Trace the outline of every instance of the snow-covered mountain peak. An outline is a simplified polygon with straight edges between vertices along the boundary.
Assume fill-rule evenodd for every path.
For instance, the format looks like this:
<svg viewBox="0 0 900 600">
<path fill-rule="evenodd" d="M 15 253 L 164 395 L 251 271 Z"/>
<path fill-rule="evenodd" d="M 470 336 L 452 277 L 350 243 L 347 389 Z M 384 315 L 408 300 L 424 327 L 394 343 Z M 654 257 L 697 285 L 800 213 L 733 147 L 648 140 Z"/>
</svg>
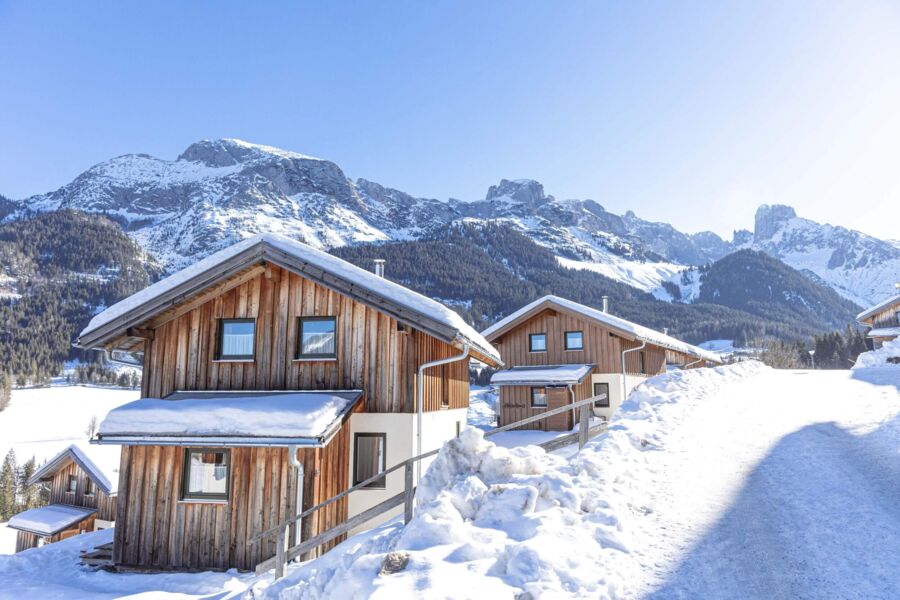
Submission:
<svg viewBox="0 0 900 600">
<path fill-rule="evenodd" d="M 764 204 L 759 206 L 755 214 L 755 227 L 754 231 L 755 239 L 759 241 L 771 238 L 782 226 L 786 222 L 797 217 L 795 210 L 791 207 L 786 205 L 770 205 Z"/>
<path fill-rule="evenodd" d="M 515 203 L 524 205 L 533 208 L 552 200 L 552 196 L 545 195 L 543 185 L 537 181 L 528 179 L 509 180 L 501 179 L 500 183 L 489 187 L 485 200 L 492 202 Z"/>
<path fill-rule="evenodd" d="M 214 140 L 202 140 L 191 145 L 179 156 L 178 160 L 198 162 L 211 167 L 224 167 L 254 161 L 269 161 L 273 159 L 302 160 L 320 161 L 321 159 L 295 152 L 283 150 L 275 147 L 253 143 L 234 138 L 225 138 Z"/>
</svg>

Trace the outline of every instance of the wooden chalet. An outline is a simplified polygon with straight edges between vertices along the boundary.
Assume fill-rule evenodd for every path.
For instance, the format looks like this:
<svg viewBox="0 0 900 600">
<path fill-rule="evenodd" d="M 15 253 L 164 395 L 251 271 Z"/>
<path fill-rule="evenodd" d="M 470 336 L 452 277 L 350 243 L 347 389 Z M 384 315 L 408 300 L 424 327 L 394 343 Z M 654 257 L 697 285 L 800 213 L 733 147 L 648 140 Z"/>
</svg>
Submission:
<svg viewBox="0 0 900 600">
<path fill-rule="evenodd" d="M 9 528 L 17 530 L 16 552 L 65 539 L 79 534 L 112 527 L 115 519 L 117 500 L 117 459 L 113 468 L 107 449 L 87 448 L 74 444 L 62 451 L 40 468 L 25 484 L 32 485 L 49 484 L 49 505 L 27 510 L 12 517 L 7 524 Z"/>
<path fill-rule="evenodd" d="M 99 314 L 79 336 L 82 347 L 143 353 L 142 399 L 109 412 L 94 443 L 121 445 L 121 467 L 113 556 L 116 566 L 158 569 L 251 568 L 275 554 L 275 539 L 253 542 L 254 536 L 351 487 L 412 456 L 439 447 L 465 426 L 469 392 L 468 362 L 471 357 L 491 365 L 501 364 L 497 351 L 453 311 L 439 303 L 321 251 L 280 236 L 266 235 L 247 239 L 153 285 Z M 402 469 L 308 517 L 291 534 L 291 544 L 308 539 L 404 490 Z"/>
<path fill-rule="evenodd" d="M 878 349 L 886 342 L 896 339 L 900 334 L 900 293 L 864 311 L 857 316 L 857 321 L 869 328 L 867 336 L 872 339 L 874 348 Z"/>
<path fill-rule="evenodd" d="M 717 355 L 680 341 L 667 335 L 614 316 L 605 309 L 600 310 L 549 294 L 529 304 L 482 332 L 486 339 L 497 346 L 508 369 L 496 372 L 491 381 L 500 387 L 499 424 L 504 425 L 577 401 L 605 394 L 594 406 L 595 416 L 608 419 L 630 390 L 644 378 L 665 372 L 668 366 L 694 368 L 723 362 Z M 575 426 L 574 413 L 566 412 L 535 423 L 530 427 L 548 430 L 569 430 Z"/>
</svg>

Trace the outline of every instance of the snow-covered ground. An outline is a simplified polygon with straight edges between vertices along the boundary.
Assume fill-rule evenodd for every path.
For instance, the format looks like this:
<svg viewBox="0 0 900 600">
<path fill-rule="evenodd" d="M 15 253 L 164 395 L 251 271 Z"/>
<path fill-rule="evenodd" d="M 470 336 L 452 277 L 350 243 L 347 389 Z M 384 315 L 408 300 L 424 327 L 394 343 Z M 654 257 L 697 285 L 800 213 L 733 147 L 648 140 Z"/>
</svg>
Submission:
<svg viewBox="0 0 900 600">
<path fill-rule="evenodd" d="M 17 534 L 16 530 L 8 528 L 5 522 L 1 522 L 0 525 L 0 555 L 9 554 L 13 554 L 15 551 L 16 538 Z"/>
<path fill-rule="evenodd" d="M 900 598 L 900 465 L 897 460 L 900 435 L 900 369 L 892 366 L 840 371 L 775 371 L 753 361 L 724 367 L 673 372 L 650 379 L 636 389 L 614 417 L 609 432 L 572 457 L 549 455 L 534 447 L 503 448 L 483 439 L 482 429 L 471 427 L 444 448 L 420 486 L 416 516 L 407 528 L 395 521 L 350 539 L 322 558 L 291 567 L 282 581 L 232 574 L 116 575 L 75 567 L 77 548 L 98 542 L 85 536 L 12 557 L 0 557 L 0 598 L 26 596 L 39 590 L 42 597 L 111 597 L 144 592 L 146 597 L 331 598 L 504 598 L 529 597 L 695 598 Z M 392 574 L 379 574 L 389 552 L 409 559 L 406 568 Z M 479 401 L 490 403 L 490 392 L 484 391 Z"/>
<path fill-rule="evenodd" d="M 0 461 L 12 447 L 15 451 L 18 464 L 23 463 L 33 456 L 40 463 L 52 457 L 71 443 L 88 440 L 86 431 L 92 417 L 96 416 L 98 424 L 111 409 L 139 398 L 141 391 L 102 387 L 67 385 L 55 385 L 50 387 L 19 389 L 13 390 L 9 407 L 0 413 Z"/>
</svg>

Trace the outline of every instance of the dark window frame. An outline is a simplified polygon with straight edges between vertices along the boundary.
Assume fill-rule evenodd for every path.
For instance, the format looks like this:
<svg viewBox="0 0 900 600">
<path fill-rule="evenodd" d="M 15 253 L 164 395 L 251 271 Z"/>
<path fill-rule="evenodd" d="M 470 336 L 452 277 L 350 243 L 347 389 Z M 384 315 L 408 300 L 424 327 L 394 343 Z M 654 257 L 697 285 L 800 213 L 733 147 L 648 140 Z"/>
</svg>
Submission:
<svg viewBox="0 0 900 600">
<path fill-rule="evenodd" d="M 547 335 L 545 331 L 541 333 L 532 333 L 528 334 L 528 344 L 529 352 L 539 353 L 543 352 L 547 352 L 548 343 L 547 342 Z M 533 339 L 538 336 L 542 336 L 544 340 L 544 348 L 539 350 L 535 350 L 533 344 Z"/>
<path fill-rule="evenodd" d="M 547 390 L 550 388 L 538 386 L 530 387 L 530 404 L 531 408 L 548 408 L 549 400 L 549 393 Z M 545 398 L 544 404 L 535 404 L 535 393 L 539 390 L 543 390 L 543 394 Z"/>
<path fill-rule="evenodd" d="M 84 494 L 82 495 L 89 496 L 93 496 L 95 492 L 94 491 L 95 487 L 93 482 L 89 476 L 84 476 Z"/>
<path fill-rule="evenodd" d="M 297 337 L 294 358 L 296 360 L 323 359 L 336 359 L 338 350 L 337 321 L 337 315 L 333 316 L 301 316 L 297 317 Z M 324 322 L 331 321 L 334 325 L 334 353 L 319 353 L 303 354 L 302 350 L 303 338 L 303 324 L 306 322 Z"/>
<path fill-rule="evenodd" d="M 219 502 L 230 502 L 232 465 L 231 456 L 231 450 L 227 448 L 217 448 L 185 447 L 183 455 L 180 500 L 184 502 L 189 502 L 193 501 L 206 502 L 212 501 Z M 225 455 L 226 475 L 226 490 L 224 494 L 214 493 L 207 493 L 189 492 L 190 462 L 190 455 L 197 452 L 202 453 L 210 452 L 216 454 L 221 453 Z"/>
<path fill-rule="evenodd" d="M 594 401 L 593 406 L 596 408 L 610 408 L 610 384 L 607 382 L 594 382 L 592 385 L 593 395 L 595 396 L 599 395 L 597 390 L 597 386 L 606 386 L 606 391 L 601 393 L 605 393 L 606 397 L 605 401 L 598 401 L 601 402 L 606 402 L 602 404 L 598 404 L 597 400 Z"/>
<path fill-rule="evenodd" d="M 584 351 L 584 335 L 583 330 L 572 330 L 570 331 L 564 331 L 564 346 L 566 351 Z M 569 334 L 576 334 L 576 333 L 580 335 L 581 343 L 580 347 L 575 348 L 573 347 L 569 347 Z"/>
<path fill-rule="evenodd" d="M 77 477 L 71 473 L 67 477 L 67 481 L 65 493 L 77 493 Z"/>
<path fill-rule="evenodd" d="M 646 361 L 645 352 L 641 351 L 639 354 L 639 366 L 641 374 L 647 374 L 646 365 Z"/>
<path fill-rule="evenodd" d="M 256 318 L 218 318 L 217 337 L 216 360 L 223 361 L 233 360 L 236 361 L 251 361 L 255 360 L 256 344 Z M 226 323 L 253 323 L 253 338 L 252 351 L 250 355 L 227 355 L 223 354 L 222 348 L 224 337 L 224 329 Z"/>
<path fill-rule="evenodd" d="M 353 469 L 353 485 L 357 485 L 366 479 L 358 479 L 359 455 L 359 440 L 363 438 L 381 438 L 382 444 L 383 462 L 381 472 L 384 472 L 387 468 L 387 436 L 386 432 L 357 432 L 354 434 Z M 360 489 L 377 489 L 381 490 L 386 489 L 386 475 L 376 480 Z"/>
</svg>

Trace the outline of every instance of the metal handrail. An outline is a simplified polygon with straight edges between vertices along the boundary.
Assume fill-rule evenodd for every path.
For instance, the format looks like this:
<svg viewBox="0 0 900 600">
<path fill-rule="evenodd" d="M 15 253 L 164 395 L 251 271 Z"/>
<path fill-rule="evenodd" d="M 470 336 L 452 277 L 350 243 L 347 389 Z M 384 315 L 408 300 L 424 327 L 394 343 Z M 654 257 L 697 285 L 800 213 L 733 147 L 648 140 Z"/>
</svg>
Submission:
<svg viewBox="0 0 900 600">
<path fill-rule="evenodd" d="M 408 523 L 412 517 L 412 504 L 416 487 L 413 484 L 412 467 L 415 463 L 438 453 L 439 448 L 405 460 L 292 517 L 281 523 L 257 534 L 249 539 L 252 544 L 277 532 L 276 555 L 258 564 L 256 568 L 257 575 L 274 566 L 276 570 L 276 578 L 283 576 L 285 563 L 345 533 L 351 529 L 404 503 L 404 522 Z M 296 522 L 366 486 L 385 477 L 402 467 L 406 467 L 404 491 L 389 498 L 340 524 L 305 541 L 300 541 L 292 547 L 287 547 L 287 529 Z M 581 408 L 579 431 L 566 437 L 574 435 L 578 437 L 579 449 L 586 444 L 593 429 L 599 432 L 606 428 L 605 424 L 592 428 L 589 424 L 589 406 L 598 400 L 607 398 L 607 394 L 600 394 L 573 403 L 564 405 L 489 431 L 484 433 L 485 438 L 559 414 Z M 544 446 L 560 447 L 560 440 L 556 439 L 537 445 Z"/>
</svg>

